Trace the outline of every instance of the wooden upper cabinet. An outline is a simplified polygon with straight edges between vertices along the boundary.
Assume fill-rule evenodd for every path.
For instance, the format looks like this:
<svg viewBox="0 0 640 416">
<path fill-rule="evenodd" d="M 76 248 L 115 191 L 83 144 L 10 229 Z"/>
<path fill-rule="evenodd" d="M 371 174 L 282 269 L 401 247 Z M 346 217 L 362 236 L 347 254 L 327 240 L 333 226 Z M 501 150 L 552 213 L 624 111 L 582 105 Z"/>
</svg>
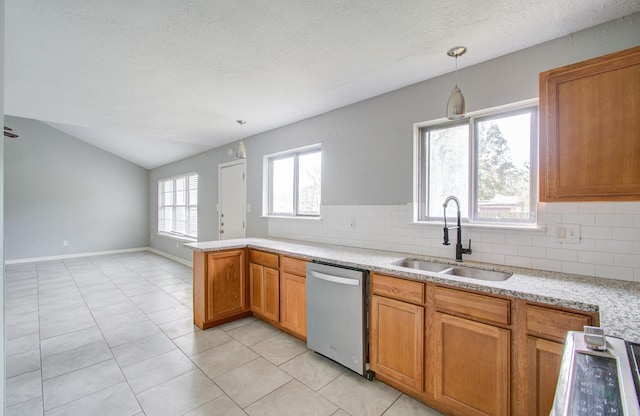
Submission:
<svg viewBox="0 0 640 416">
<path fill-rule="evenodd" d="M 640 200 L 640 46 L 626 50 L 540 73 L 540 142 L 539 147 L 540 179 L 539 184 L 541 201 L 607 201 Z"/>
</svg>

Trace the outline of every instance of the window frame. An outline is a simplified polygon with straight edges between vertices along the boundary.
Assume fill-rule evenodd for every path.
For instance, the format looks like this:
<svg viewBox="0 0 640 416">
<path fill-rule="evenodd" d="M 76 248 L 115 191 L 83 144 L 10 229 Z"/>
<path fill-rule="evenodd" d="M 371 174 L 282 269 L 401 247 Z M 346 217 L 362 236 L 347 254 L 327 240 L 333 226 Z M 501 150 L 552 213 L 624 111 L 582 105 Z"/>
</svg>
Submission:
<svg viewBox="0 0 640 416">
<path fill-rule="evenodd" d="M 198 203 L 191 203 L 190 190 L 191 177 L 195 177 L 196 183 L 196 192 L 199 193 L 199 176 L 197 172 L 190 172 L 183 174 L 177 175 L 170 177 L 158 179 L 157 183 L 158 195 L 158 211 L 157 234 L 192 241 L 197 241 L 198 233 Z M 174 210 L 178 207 L 185 207 L 185 233 L 181 233 L 177 231 L 175 226 L 176 222 L 175 215 L 172 221 L 172 230 L 163 230 L 162 225 L 164 220 L 163 209 L 171 206 Z M 186 181 L 185 196 L 185 204 L 177 204 L 176 191 L 177 193 L 176 181 L 183 179 Z M 173 204 L 165 204 L 163 188 L 164 184 L 171 181 L 173 184 Z M 189 234 L 190 212 L 192 208 L 195 208 L 196 215 L 195 234 Z"/>
<path fill-rule="evenodd" d="M 263 216 L 268 217 L 301 218 L 308 218 L 313 219 L 320 218 L 321 212 L 320 213 L 321 199 L 317 214 L 300 213 L 298 201 L 299 197 L 299 157 L 314 153 L 318 153 L 322 154 L 321 144 L 316 144 L 264 156 L 263 210 Z M 282 212 L 275 212 L 273 206 L 274 202 L 273 193 L 273 162 L 293 157 L 293 202 L 292 213 Z M 320 199 L 322 193 L 320 184 Z"/>
<path fill-rule="evenodd" d="M 462 119 L 452 121 L 445 118 L 414 124 L 414 184 L 413 188 L 414 196 L 413 223 L 439 223 L 443 221 L 443 217 L 430 217 L 428 195 L 429 173 L 425 166 L 429 159 L 428 152 L 423 143 L 424 129 L 449 128 L 459 125 L 468 125 L 468 160 L 469 168 L 468 175 L 467 210 L 462 212 L 462 221 L 468 224 L 499 227 L 507 227 L 528 228 L 537 227 L 538 175 L 538 126 L 539 112 L 538 99 L 536 98 L 469 113 Z M 476 128 L 479 121 L 489 120 L 493 118 L 501 118 L 531 112 L 531 137 L 529 153 L 530 157 L 530 166 L 529 207 L 531 215 L 531 220 L 496 220 L 480 219 L 476 217 L 478 209 L 478 138 L 476 134 Z"/>
</svg>

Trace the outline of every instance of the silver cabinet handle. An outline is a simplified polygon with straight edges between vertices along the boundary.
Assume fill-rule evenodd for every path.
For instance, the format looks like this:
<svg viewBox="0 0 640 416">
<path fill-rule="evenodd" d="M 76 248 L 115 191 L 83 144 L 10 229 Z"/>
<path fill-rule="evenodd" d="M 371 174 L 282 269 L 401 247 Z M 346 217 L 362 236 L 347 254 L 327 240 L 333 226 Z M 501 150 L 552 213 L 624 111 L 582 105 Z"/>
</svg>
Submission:
<svg viewBox="0 0 640 416">
<path fill-rule="evenodd" d="M 314 271 L 309 271 L 310 275 L 313 277 L 323 280 L 335 283 L 349 285 L 358 286 L 360 285 L 360 281 L 356 279 L 352 279 L 335 276 L 322 273 Z"/>
</svg>

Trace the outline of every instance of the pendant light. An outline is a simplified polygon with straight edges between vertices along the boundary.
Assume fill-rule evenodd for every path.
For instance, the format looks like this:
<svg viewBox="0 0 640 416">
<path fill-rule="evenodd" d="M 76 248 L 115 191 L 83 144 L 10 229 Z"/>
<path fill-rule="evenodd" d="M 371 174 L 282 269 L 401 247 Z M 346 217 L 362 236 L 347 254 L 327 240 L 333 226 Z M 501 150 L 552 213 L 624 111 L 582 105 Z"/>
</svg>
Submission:
<svg viewBox="0 0 640 416">
<path fill-rule="evenodd" d="M 240 135 L 241 139 L 238 145 L 236 153 L 236 157 L 240 159 L 246 159 L 247 155 L 246 148 L 242 140 L 242 128 L 245 123 L 246 125 L 246 120 L 236 120 L 236 121 L 240 126 L 240 130 L 241 134 Z"/>
<path fill-rule="evenodd" d="M 449 120 L 453 120 L 460 119 L 465 117 L 466 107 L 464 98 L 457 84 L 457 58 L 462 55 L 467 51 L 467 48 L 463 46 L 456 46 L 447 51 L 447 55 L 455 58 L 455 85 L 451 93 L 447 103 L 446 115 Z"/>
</svg>

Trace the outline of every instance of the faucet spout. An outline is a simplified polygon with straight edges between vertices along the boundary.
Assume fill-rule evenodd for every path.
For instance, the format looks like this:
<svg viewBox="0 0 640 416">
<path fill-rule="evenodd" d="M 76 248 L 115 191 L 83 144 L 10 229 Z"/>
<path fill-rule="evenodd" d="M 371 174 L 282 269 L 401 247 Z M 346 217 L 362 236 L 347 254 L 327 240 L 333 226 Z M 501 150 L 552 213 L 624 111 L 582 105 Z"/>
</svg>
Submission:
<svg viewBox="0 0 640 416">
<path fill-rule="evenodd" d="M 462 245 L 461 217 L 460 208 L 460 202 L 457 197 L 452 195 L 446 198 L 443 204 L 444 212 L 444 228 L 443 232 L 444 236 L 444 240 L 443 245 L 450 245 L 449 240 L 449 235 L 448 233 L 449 229 L 456 229 L 457 242 L 456 243 L 456 261 L 462 262 L 462 254 L 471 254 L 471 241 L 469 238 L 469 247 L 465 249 Z M 453 227 L 448 227 L 447 222 L 446 209 L 450 201 L 454 201 L 456 205 L 457 209 L 457 225 Z"/>
</svg>

